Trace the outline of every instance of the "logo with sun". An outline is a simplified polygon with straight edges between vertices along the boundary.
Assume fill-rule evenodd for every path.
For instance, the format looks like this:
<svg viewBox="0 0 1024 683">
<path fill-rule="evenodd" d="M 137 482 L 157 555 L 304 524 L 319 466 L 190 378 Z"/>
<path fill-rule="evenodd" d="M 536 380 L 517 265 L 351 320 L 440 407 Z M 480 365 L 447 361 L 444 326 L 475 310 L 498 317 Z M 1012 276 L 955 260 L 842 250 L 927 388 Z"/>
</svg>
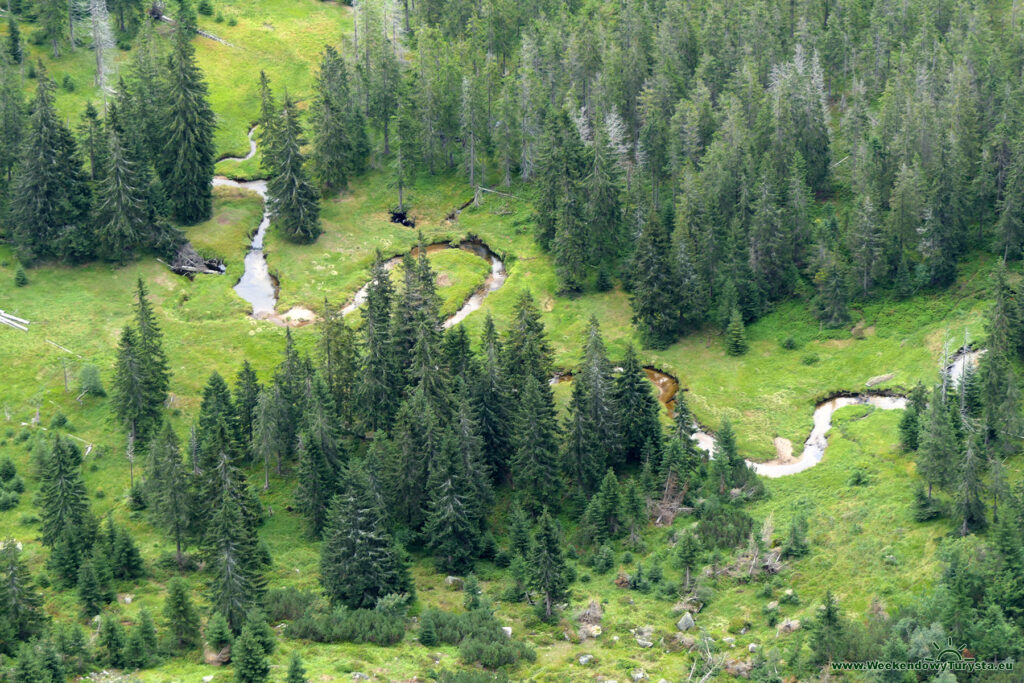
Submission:
<svg viewBox="0 0 1024 683">
<path fill-rule="evenodd" d="M 967 648 L 966 644 L 962 644 L 958 647 L 954 646 L 954 641 L 950 636 L 944 646 L 934 642 L 932 646 L 935 652 L 932 656 L 926 657 L 924 661 L 941 663 L 958 662 L 973 662 L 974 658 Z"/>
</svg>

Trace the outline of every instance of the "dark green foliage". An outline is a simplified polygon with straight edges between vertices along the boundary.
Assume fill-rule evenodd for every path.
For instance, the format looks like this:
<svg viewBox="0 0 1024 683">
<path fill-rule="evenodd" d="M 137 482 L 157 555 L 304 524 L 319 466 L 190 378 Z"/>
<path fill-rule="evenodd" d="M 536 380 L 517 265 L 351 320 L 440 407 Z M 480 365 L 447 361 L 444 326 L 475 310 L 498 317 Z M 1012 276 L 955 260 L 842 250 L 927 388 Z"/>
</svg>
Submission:
<svg viewBox="0 0 1024 683">
<path fill-rule="evenodd" d="M 840 612 L 836 598 L 829 589 L 825 595 L 824 604 L 820 607 L 810 627 L 811 634 L 811 646 L 813 654 L 813 661 L 817 663 L 824 663 L 841 659 L 845 652 L 847 645 L 847 626 Z"/>
<path fill-rule="evenodd" d="M 915 386 L 908 400 L 908 404 L 900 420 L 899 427 L 901 448 L 906 452 L 916 451 L 919 444 L 921 417 L 923 412 L 926 408 L 926 395 L 924 387 L 920 383 Z"/>
<path fill-rule="evenodd" d="M 664 348 L 676 340 L 679 330 L 679 295 L 678 288 L 680 280 L 676 271 L 676 265 L 671 257 L 670 241 L 661 220 L 651 216 L 640 225 L 632 266 L 632 297 L 633 321 L 640 333 L 645 345 L 652 348 Z"/>
<path fill-rule="evenodd" d="M 538 525 L 527 561 L 528 577 L 529 585 L 540 593 L 542 597 L 544 614 L 549 620 L 552 616 L 555 603 L 562 601 L 567 595 L 567 590 L 570 582 L 562 548 L 561 534 L 546 508 L 538 519 Z"/>
<path fill-rule="evenodd" d="M 807 539 L 808 523 L 806 517 L 801 513 L 797 513 L 791 520 L 786 540 L 783 547 L 781 557 L 799 558 L 808 554 L 809 548 Z"/>
<path fill-rule="evenodd" d="M 76 541 L 75 545 L 83 550 L 91 544 L 95 523 L 90 514 L 88 499 L 81 473 L 81 459 L 78 448 L 57 434 L 45 452 L 40 474 L 41 484 L 38 502 L 42 519 L 42 542 L 52 548 L 65 532 Z"/>
<path fill-rule="evenodd" d="M 384 612 L 374 609 L 350 609 L 342 605 L 332 610 L 311 610 L 298 619 L 288 624 L 284 634 L 289 638 L 310 640 L 322 643 L 370 643 L 381 646 L 394 645 L 403 639 L 406 627 L 406 618 L 404 614 Z"/>
<path fill-rule="evenodd" d="M 221 612 L 214 612 L 210 617 L 207 623 L 204 635 L 207 645 L 213 650 L 218 651 L 232 644 L 234 640 L 234 635 L 230 626 L 227 620 Z"/>
<path fill-rule="evenodd" d="M 183 550 L 185 542 L 193 529 L 193 499 L 191 494 L 189 477 L 182 459 L 177 438 L 169 422 L 165 422 L 161 430 L 151 443 L 149 475 L 147 480 L 151 509 L 158 525 L 166 531 L 175 542 L 177 559 L 180 567 L 184 562 Z"/>
<path fill-rule="evenodd" d="M 928 485 L 928 497 L 931 498 L 933 485 L 942 488 L 948 487 L 954 479 L 959 447 L 948 407 L 941 386 L 936 386 L 932 393 L 919 440 L 917 467 L 918 472 Z"/>
<path fill-rule="evenodd" d="M 474 494 L 473 480 L 468 472 L 454 434 L 449 433 L 442 436 L 440 448 L 434 455 L 430 463 L 427 484 L 429 494 L 427 502 L 424 532 L 429 547 L 435 555 L 439 570 L 446 572 L 462 573 L 471 567 L 473 558 L 481 541 L 477 511 L 481 503 Z"/>
<path fill-rule="evenodd" d="M 212 210 L 211 182 L 215 163 L 213 137 L 215 117 L 207 97 L 207 88 L 197 64 L 191 40 L 196 20 L 189 3 L 184 0 L 178 13 L 171 53 L 168 62 L 165 89 L 167 100 L 163 123 L 164 137 L 158 168 L 173 216 L 182 223 L 193 224 L 209 218 Z"/>
<path fill-rule="evenodd" d="M 561 488 L 559 476 L 560 467 L 557 437 L 557 425 L 551 389 L 546 382 L 542 384 L 532 374 L 526 376 L 522 385 L 519 407 L 514 422 L 513 441 L 515 448 L 511 463 L 511 473 L 514 487 L 520 492 L 527 507 L 534 512 L 556 500 Z"/>
<path fill-rule="evenodd" d="M 264 683 L 269 679 L 270 669 L 266 654 L 259 640 L 247 624 L 242 630 L 241 634 L 234 642 L 232 648 L 232 662 L 234 666 L 236 683 Z"/>
<path fill-rule="evenodd" d="M 615 379 L 614 402 L 618 432 L 618 448 L 621 453 L 621 459 L 628 463 L 639 463 L 653 457 L 656 465 L 659 459 L 662 446 L 662 428 L 659 420 L 660 406 L 650 384 L 647 380 L 634 348 L 629 346 L 623 361 L 622 370 Z"/>
<path fill-rule="evenodd" d="M 369 147 L 362 111 L 350 93 L 349 72 L 345 62 L 333 47 L 327 46 L 324 51 L 316 84 L 316 94 L 311 107 L 311 122 L 313 134 L 313 146 L 311 158 L 314 177 L 327 190 L 344 189 L 349 178 L 362 172 L 365 168 Z"/>
<path fill-rule="evenodd" d="M 86 395 L 98 397 L 103 397 L 107 395 L 102 383 L 99 370 L 95 365 L 83 365 L 79 372 L 78 383 L 78 387 L 80 392 Z"/>
<path fill-rule="evenodd" d="M 412 584 L 401 552 L 384 526 L 382 513 L 372 495 L 366 474 L 357 467 L 350 466 L 344 477 L 343 489 L 332 502 L 321 548 L 321 583 L 332 604 L 355 608 L 372 608 L 381 597 L 390 593 L 412 593 Z"/>
<path fill-rule="evenodd" d="M 122 668 L 126 665 L 125 656 L 126 635 L 125 630 L 117 618 L 108 613 L 102 616 L 97 641 L 97 659 L 102 665 L 114 668 Z"/>
<path fill-rule="evenodd" d="M 484 605 L 479 608 L 465 613 L 452 613 L 431 609 L 425 610 L 420 619 L 424 623 L 429 621 L 438 643 L 459 645 L 460 657 L 465 664 L 479 663 L 486 668 L 496 668 L 515 664 L 522 660 L 533 661 L 535 657 L 533 650 L 524 643 L 509 638 L 502 630 L 501 625 L 488 606 Z"/>
<path fill-rule="evenodd" d="M 977 447 L 973 440 L 968 444 L 957 474 L 957 481 L 954 510 L 958 524 L 958 533 L 963 535 L 984 530 L 988 526 L 987 508 L 982 499 L 986 489 L 984 478 L 985 461 L 977 454 Z"/>
<path fill-rule="evenodd" d="M 748 349 L 746 338 L 745 330 L 742 317 L 738 309 L 734 308 L 731 314 L 728 326 L 726 330 L 726 349 L 729 355 L 737 356 L 745 354 Z"/>
<path fill-rule="evenodd" d="M 246 616 L 243 630 L 248 629 L 255 640 L 259 643 L 263 650 L 268 655 L 273 654 L 276 648 L 276 635 L 273 629 L 268 622 L 266 613 L 260 608 L 253 608 Z"/>
<path fill-rule="evenodd" d="M 22 43 L 20 35 L 20 30 L 17 22 L 13 16 L 8 16 L 7 55 L 13 64 L 22 64 L 24 56 Z"/>
<path fill-rule="evenodd" d="M 89 212 L 91 201 L 90 192 L 76 143 L 71 132 L 54 111 L 54 83 L 43 73 L 39 78 L 24 137 L 18 173 L 12 185 L 10 212 L 12 228 L 9 236 L 20 254 L 28 261 L 38 258 L 53 257 L 72 262 L 86 259 L 92 254 L 93 244 Z"/>
<path fill-rule="evenodd" d="M 23 641 L 39 634 L 46 620 L 42 607 L 42 596 L 38 591 L 20 554 L 17 544 L 13 539 L 6 539 L 0 545 L 0 620 L 10 629 L 5 634 L 0 627 L 0 632 L 14 641 Z M 11 652 L 6 642 L 0 646 L 0 650 Z"/>
<path fill-rule="evenodd" d="M 510 393 L 501 359 L 502 347 L 489 311 L 482 332 L 482 348 L 483 360 L 482 367 L 473 384 L 472 400 L 482 440 L 482 450 L 489 469 L 497 481 L 508 475 L 512 447 L 512 419 L 513 409 Z"/>
<path fill-rule="evenodd" d="M 15 273 L 14 283 L 16 287 L 24 287 L 28 285 L 29 281 L 25 271 L 23 267 L 19 265 Z"/>
<path fill-rule="evenodd" d="M 703 545 L 707 549 L 736 547 L 746 541 L 753 527 L 753 520 L 746 512 L 732 505 L 721 503 L 710 498 L 698 508 L 699 519 L 696 531 Z"/>
<path fill-rule="evenodd" d="M 298 652 L 293 652 L 289 661 L 288 672 L 284 683 L 307 683 L 306 672 L 303 666 L 301 658 Z"/>
<path fill-rule="evenodd" d="M 165 600 L 162 614 L 168 637 L 168 643 L 171 649 L 176 652 L 194 649 L 199 645 L 200 619 L 191 599 L 187 582 L 179 577 L 175 577 L 168 583 L 168 593 Z"/>
<path fill-rule="evenodd" d="M 271 161 L 273 173 L 267 184 L 267 203 L 273 225 L 282 230 L 287 239 L 300 243 L 313 243 L 322 232 L 319 211 L 319 193 L 310 181 L 304 167 L 305 157 L 301 149 L 304 143 L 298 113 L 292 101 L 286 95 L 276 126 L 271 147 L 263 152 Z"/>
</svg>

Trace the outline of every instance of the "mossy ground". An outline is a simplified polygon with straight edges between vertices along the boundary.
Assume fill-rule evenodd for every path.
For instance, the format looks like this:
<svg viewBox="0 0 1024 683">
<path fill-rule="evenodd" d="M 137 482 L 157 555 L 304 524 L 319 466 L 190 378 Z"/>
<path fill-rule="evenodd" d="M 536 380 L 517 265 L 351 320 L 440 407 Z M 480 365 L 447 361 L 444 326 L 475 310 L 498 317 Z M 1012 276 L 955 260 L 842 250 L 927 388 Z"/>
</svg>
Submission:
<svg viewBox="0 0 1024 683">
<path fill-rule="evenodd" d="M 157 561 L 172 549 L 168 540 L 125 504 L 129 478 L 121 431 L 111 418 L 107 399 L 75 398 L 74 375 L 84 362 L 97 365 L 109 383 L 119 331 L 129 320 L 135 280 L 145 280 L 164 331 L 173 375 L 170 414 L 182 436 L 197 412 L 200 390 L 214 368 L 230 379 L 246 357 L 266 380 L 282 354 L 284 330 L 247 317 L 248 305 L 230 289 L 240 275 L 249 235 L 260 221 L 261 204 L 253 195 L 219 189 L 213 219 L 187 231 L 199 251 L 225 259 L 226 275 L 180 278 L 148 256 L 131 265 L 41 266 L 28 270 L 29 287 L 14 287 L 15 256 L 0 246 L 0 308 L 33 321 L 28 333 L 0 327 L 0 457 L 12 457 L 29 486 L 18 507 L 0 514 L 0 534 L 21 540 L 34 575 L 44 574 L 45 551 L 38 542 L 33 497 L 38 490 L 27 447 L 58 410 L 68 416 L 73 437 L 96 446 L 85 459 L 85 478 L 97 516 L 111 512 L 135 534 L 151 572 L 145 579 L 116 587 L 134 600 L 114 607 L 129 621 L 142 605 L 158 613 L 171 571 Z M 664 351 L 641 351 L 642 360 L 677 375 L 698 418 L 714 429 L 727 414 L 733 420 L 744 456 L 762 460 L 772 457 L 772 437 L 785 436 L 799 448 L 809 431 L 814 401 L 835 390 L 860 390 L 871 376 L 895 373 L 881 388 L 904 389 L 937 376 L 944 341 L 981 337 L 993 261 L 977 255 L 967 260 L 954 287 L 901 301 L 883 297 L 854 308 L 850 327 L 822 331 L 803 299 L 787 303 L 746 329 L 751 351 L 739 359 L 726 355 L 719 332 L 711 329 L 688 336 Z M 631 326 L 628 296 L 620 290 L 569 298 L 559 294 L 552 262 L 532 241 L 528 186 L 512 185 L 508 197 L 488 194 L 451 224 L 444 217 L 471 196 L 461 176 L 419 177 L 406 195 L 417 230 L 390 223 L 388 211 L 398 202 L 384 172 L 375 169 L 323 203 L 324 234 L 314 246 L 293 245 L 271 230 L 265 247 L 271 271 L 281 280 L 279 311 L 301 304 L 320 312 L 325 297 L 339 306 L 364 283 L 376 248 L 391 256 L 411 249 L 421 229 L 427 242 L 477 235 L 505 258 L 509 281 L 483 303 L 503 327 L 521 290 L 529 289 L 540 304 L 559 368 L 579 362 L 581 340 L 591 314 L 599 318 L 613 359 L 638 340 Z M 949 523 L 915 524 L 908 511 L 915 477 L 912 461 L 897 448 L 897 412 L 849 408 L 838 411 L 825 460 L 810 471 L 765 483 L 770 497 L 749 507 L 759 526 L 769 515 L 780 538 L 797 510 L 809 515 L 811 553 L 786 565 L 771 594 L 793 587 L 801 603 L 783 608 L 782 615 L 808 619 L 827 587 L 835 591 L 847 613 L 862 617 L 875 599 L 889 609 L 928 589 L 936 577 L 934 550 Z M 244 155 L 247 129 L 258 113 L 256 86 L 260 67 L 301 101 L 309 96 L 313 68 L 324 42 L 337 43 L 352 31 L 350 9 L 314 0 L 239 0 L 215 4 L 216 11 L 238 18 L 234 27 L 202 17 L 200 25 L 240 47 L 231 48 L 197 37 L 197 54 L 210 82 L 211 101 L 218 116 L 217 146 L 220 155 Z M 599 576 L 580 565 L 566 621 L 552 626 L 540 623 L 526 605 L 496 602 L 499 619 L 537 647 L 538 660 L 514 672 L 512 677 L 554 681 L 624 678 L 639 665 L 654 678 L 681 679 L 690 672 L 691 655 L 639 648 L 628 629 L 649 624 L 662 636 L 674 632 L 673 601 L 614 587 L 615 571 Z M 454 647 L 420 647 L 413 629 L 401 644 L 390 648 L 355 645 L 319 645 L 283 640 L 272 661 L 278 681 L 292 649 L 301 651 L 312 680 L 344 680 L 355 670 L 396 681 L 458 663 Z M 263 500 L 272 512 L 260 533 L 274 555 L 270 586 L 317 589 L 318 548 L 304 539 L 301 518 L 287 510 L 295 480 L 273 477 Z M 748 619 L 754 628 L 736 639 L 737 659 L 752 641 L 770 649 L 777 641 L 760 610 L 770 599 L 760 585 L 723 581 L 697 622 L 718 640 L 737 619 Z M 99 101 L 92 79 L 93 53 L 81 48 L 53 61 L 44 47 L 32 46 L 30 55 L 43 58 L 57 82 L 68 72 L 78 87 L 57 97 L 62 114 L 75 119 L 88 99 Z M 451 312 L 486 276 L 486 263 L 460 250 L 432 255 L 446 314 Z M 420 604 L 460 610 L 462 594 L 449 591 L 429 560 L 419 557 L 413 567 Z M 143 681 L 231 680 L 231 671 L 208 668 L 195 655 L 138 674 Z M 605 604 L 604 636 L 581 644 L 564 639 L 569 617 L 593 598 Z M 647 532 L 645 565 L 660 556 L 669 582 L 680 581 L 669 559 L 670 528 Z M 48 590 L 47 611 L 60 619 L 78 618 L 74 592 Z M 496 600 L 506 585 L 505 573 L 487 562 L 477 568 L 486 592 Z M 221 161 L 217 172 L 243 178 L 258 174 L 258 157 L 245 162 Z M 312 349 L 316 326 L 293 331 L 300 349 Z M 476 339 L 485 313 L 472 313 L 464 323 Z M 868 486 L 849 486 L 850 475 L 857 467 L 868 472 Z M 586 669 L 575 662 L 584 652 L 596 658 Z M 72 376 L 72 391 L 64 392 L 64 365 Z M 564 405 L 570 384 L 555 388 Z M 501 533 L 503 501 L 493 517 Z M 787 336 L 797 342 L 794 351 L 781 346 Z M 25 426 L 39 410 L 40 426 Z M 778 648 L 785 655 L 789 638 L 781 637 Z M 1017 477 L 1021 462 L 1012 460 L 1009 467 Z M 202 575 L 189 577 L 201 591 Z M 681 516 L 675 530 L 692 523 Z"/>
</svg>

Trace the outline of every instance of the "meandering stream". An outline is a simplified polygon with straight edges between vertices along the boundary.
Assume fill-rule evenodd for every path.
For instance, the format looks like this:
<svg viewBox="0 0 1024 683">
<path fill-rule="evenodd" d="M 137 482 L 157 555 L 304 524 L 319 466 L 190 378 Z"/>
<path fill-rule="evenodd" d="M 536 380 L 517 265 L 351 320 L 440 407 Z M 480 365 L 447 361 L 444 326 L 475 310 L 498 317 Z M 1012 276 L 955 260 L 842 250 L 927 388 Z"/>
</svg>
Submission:
<svg viewBox="0 0 1024 683">
<path fill-rule="evenodd" d="M 822 461 L 828 444 L 827 435 L 832 426 L 832 416 L 839 409 L 854 405 L 870 405 L 883 410 L 893 410 L 904 409 L 907 404 L 907 397 L 878 391 L 877 393 L 846 393 L 830 397 L 816 405 L 813 415 L 813 426 L 800 455 L 796 458 L 792 454 L 792 445 L 788 440 L 779 438 L 775 439 L 778 456 L 773 460 L 760 463 L 747 460 L 748 465 L 758 474 L 771 478 L 792 475 L 810 468 Z M 679 380 L 672 375 L 652 366 L 644 366 L 644 372 L 657 389 L 659 402 L 674 416 L 675 397 L 679 390 Z M 958 385 L 968 367 L 976 368 L 984 349 L 959 349 L 945 369 L 946 375 L 953 386 Z M 696 430 L 693 436 L 697 446 L 713 457 L 715 446 L 715 437 L 704 428 L 695 423 Z M 572 372 L 562 371 L 551 378 L 553 384 L 572 380 Z"/>
</svg>

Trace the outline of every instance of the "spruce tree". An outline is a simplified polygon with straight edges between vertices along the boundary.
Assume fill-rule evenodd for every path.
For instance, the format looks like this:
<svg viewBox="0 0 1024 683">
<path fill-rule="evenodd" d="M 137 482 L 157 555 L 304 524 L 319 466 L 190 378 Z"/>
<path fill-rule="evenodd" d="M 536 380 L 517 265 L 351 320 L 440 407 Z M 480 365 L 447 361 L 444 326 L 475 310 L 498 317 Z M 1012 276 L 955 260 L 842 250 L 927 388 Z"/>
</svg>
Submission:
<svg viewBox="0 0 1024 683">
<path fill-rule="evenodd" d="M 588 175 L 584 180 L 582 191 L 586 201 L 585 214 L 591 236 L 590 241 L 591 262 L 604 272 L 614 267 L 624 247 L 623 222 L 623 211 L 620 198 L 620 176 L 615 156 L 603 127 L 599 127 L 595 133 L 592 161 Z"/>
<path fill-rule="evenodd" d="M 973 437 L 967 444 L 966 452 L 959 466 L 955 499 L 955 510 L 958 523 L 958 533 L 962 536 L 984 530 L 987 526 L 986 507 L 982 499 L 985 492 L 984 474 L 985 462 L 977 453 L 977 446 Z"/>
<path fill-rule="evenodd" d="M 177 560 L 180 567 L 184 562 L 183 548 L 191 531 L 192 507 L 193 501 L 189 493 L 191 484 L 181 455 L 177 436 L 167 421 L 152 442 L 150 448 L 151 466 L 147 482 L 151 508 L 158 525 L 166 531 L 175 542 Z"/>
<path fill-rule="evenodd" d="M 143 373 L 154 411 L 166 401 L 170 378 L 169 364 L 163 348 L 163 335 L 148 297 L 148 292 L 141 277 L 137 280 L 136 293 L 135 318 L 139 344 L 139 353 L 143 366 Z M 157 424 L 147 425 L 141 434 L 148 435 L 150 427 L 155 428 Z"/>
<path fill-rule="evenodd" d="M 731 314 L 728 326 L 726 330 L 726 349 L 728 354 L 734 356 L 739 356 L 745 354 L 748 348 L 743 320 L 741 315 L 739 309 L 734 307 Z"/>
<path fill-rule="evenodd" d="M 614 395 L 615 385 L 612 368 L 605 352 L 604 344 L 596 317 L 592 317 L 584 348 L 583 364 L 574 379 L 566 433 L 566 446 L 562 462 L 571 480 L 584 492 L 592 492 L 603 469 L 615 460 L 616 449 L 621 445 L 617 438 L 619 427 Z"/>
<path fill-rule="evenodd" d="M 299 461 L 299 481 L 295 497 L 297 507 L 306 519 L 308 532 L 312 538 L 320 538 L 326 523 L 329 504 L 335 493 L 336 483 L 336 472 L 325 455 L 317 439 L 307 432 L 303 432 L 299 437 L 298 455 Z"/>
<path fill-rule="evenodd" d="M 481 370 L 475 376 L 472 400 L 483 444 L 482 450 L 487 461 L 488 468 L 497 482 L 508 476 L 512 444 L 511 426 L 512 410 L 511 400 L 501 360 L 502 349 L 492 317 L 489 311 L 485 321 L 481 340 L 483 363 Z"/>
<path fill-rule="evenodd" d="M 8 16 L 7 52 L 8 56 L 13 64 L 21 64 L 23 61 L 23 48 L 18 24 L 14 16 Z"/>
<path fill-rule="evenodd" d="M 101 620 L 97 642 L 97 659 L 102 665 L 114 668 L 123 668 L 125 664 L 124 652 L 126 643 L 126 636 L 124 628 L 114 615 L 106 613 Z"/>
<path fill-rule="evenodd" d="M 513 319 L 506 331 L 502 349 L 507 386 L 515 393 L 517 398 L 522 392 L 528 376 L 532 376 L 539 383 L 546 384 L 550 378 L 553 355 L 537 305 L 530 291 L 526 290 L 520 294 L 515 306 Z"/>
<path fill-rule="evenodd" d="M 178 652 L 195 649 L 200 643 L 199 633 L 200 619 L 191 599 L 187 582 L 182 577 L 173 577 L 169 583 L 162 613 L 169 640 L 169 644 L 173 651 Z"/>
<path fill-rule="evenodd" d="M 89 213 L 91 201 L 90 191 L 72 132 L 58 117 L 54 107 L 54 84 L 43 71 L 38 76 L 37 88 L 23 136 L 20 161 L 10 194 L 10 238 L 24 261 L 29 262 L 36 258 L 56 257 L 66 261 L 82 261 L 92 254 L 93 242 Z"/>
<path fill-rule="evenodd" d="M 465 464 L 457 448 L 455 434 L 448 433 L 443 438 L 441 447 L 430 462 L 427 486 L 429 493 L 425 516 L 424 535 L 441 571 L 460 574 L 470 569 L 479 543 L 480 528 L 474 514 L 472 482 L 467 475 Z"/>
<path fill-rule="evenodd" d="M 622 460 L 629 463 L 642 463 L 646 457 L 660 457 L 662 445 L 662 430 L 659 417 L 660 413 L 660 406 L 633 347 L 629 346 L 623 361 L 622 370 L 615 379 L 614 400 L 616 415 L 618 449 Z M 655 461 L 652 465 L 656 467 L 661 462 Z"/>
<path fill-rule="evenodd" d="M 392 176 L 392 184 L 397 191 L 397 211 L 404 214 L 406 210 L 405 201 L 405 190 L 415 177 L 416 169 L 419 158 L 419 123 L 416 110 L 416 105 L 413 96 L 416 81 L 404 81 L 398 99 L 398 107 L 391 124 L 395 133 L 394 157 L 391 162 Z"/>
<path fill-rule="evenodd" d="M 267 206 L 273 225 L 279 228 L 289 240 L 300 243 L 313 243 L 322 232 L 319 211 L 319 193 L 309 179 L 305 167 L 305 157 L 301 149 L 304 142 L 297 110 L 286 93 L 277 125 L 274 145 L 263 153 L 273 159 L 274 175 L 269 178 L 267 185 Z"/>
<path fill-rule="evenodd" d="M 281 431 L 278 426 L 283 417 L 284 411 L 280 405 L 280 393 L 273 387 L 267 387 L 259 392 L 255 413 L 253 438 L 251 446 L 253 458 L 257 461 L 262 461 L 264 472 L 264 490 L 269 490 L 269 474 L 271 461 L 276 460 L 278 473 L 280 474 L 281 453 L 284 449 L 281 439 Z"/>
<path fill-rule="evenodd" d="M 343 428 L 351 430 L 355 419 L 356 405 L 356 387 L 358 383 L 360 352 L 355 331 L 347 323 L 342 312 L 325 300 L 323 317 L 320 323 L 320 337 L 318 347 L 323 374 L 332 395 L 337 417 Z"/>
<path fill-rule="evenodd" d="M 253 633 L 250 626 L 246 625 L 232 647 L 232 661 L 234 666 L 236 683 L 264 683 L 269 680 L 270 666 L 263 648 Z"/>
<path fill-rule="evenodd" d="M 302 660 L 298 652 L 293 652 L 290 659 L 285 683 L 308 683 L 306 676 L 306 671 L 303 665 Z"/>
<path fill-rule="evenodd" d="M 363 316 L 362 341 L 365 350 L 356 396 L 366 429 L 374 431 L 388 426 L 398 406 L 398 371 L 394 359 L 390 323 L 392 308 L 393 288 L 383 259 L 378 250 L 372 270 L 366 298 L 366 309 Z"/>
<path fill-rule="evenodd" d="M 654 348 L 664 348 L 675 340 L 678 333 L 679 315 L 677 287 L 680 281 L 671 254 L 670 242 L 660 219 L 653 214 L 641 223 L 636 241 L 632 265 L 632 285 L 631 302 L 633 313 L 633 323 L 637 328 L 645 345 Z"/>
<path fill-rule="evenodd" d="M 689 591 L 691 587 L 691 578 L 694 571 L 699 565 L 701 554 L 701 548 L 699 540 L 695 533 L 686 532 L 681 536 L 677 542 L 675 554 L 676 563 L 684 572 L 684 580 L 682 588 L 684 592 Z"/>
<path fill-rule="evenodd" d="M 907 452 L 916 451 L 919 444 L 920 429 L 922 416 L 926 408 L 927 401 L 924 386 L 918 382 L 912 391 L 905 410 L 899 424 L 900 440 L 901 448 Z"/>
<path fill-rule="evenodd" d="M 569 579 L 566 562 L 563 555 L 561 535 L 553 519 L 545 508 L 540 516 L 527 564 L 529 577 L 529 585 L 542 594 L 545 617 L 551 619 L 555 604 L 565 599 L 568 594 Z"/>
<path fill-rule="evenodd" d="M 958 446 L 949 411 L 940 385 L 935 387 L 928 406 L 918 447 L 917 470 L 928 485 L 928 499 L 931 500 L 933 487 L 947 488 L 953 480 L 955 464 L 958 458 Z"/>
<path fill-rule="evenodd" d="M 38 502 L 41 512 L 41 541 L 52 548 L 65 532 L 75 538 L 77 546 L 84 550 L 91 546 L 95 525 L 89 510 L 88 497 L 81 474 L 81 459 L 78 449 L 63 437 L 56 435 L 44 459 L 40 475 L 40 489 Z"/>
<path fill-rule="evenodd" d="M 325 190 L 331 191 L 345 188 L 349 178 L 364 171 L 369 148 L 362 111 L 350 91 L 348 68 L 335 48 L 327 46 L 324 51 L 316 81 L 316 91 L 311 107 L 311 119 L 313 142 L 311 156 L 313 175 Z"/>
<path fill-rule="evenodd" d="M 134 464 L 136 445 L 141 443 L 140 434 L 145 432 L 150 424 L 159 417 L 159 404 L 155 404 L 155 396 L 145 374 L 144 362 L 136 333 L 132 327 L 124 327 L 118 348 L 112 395 L 113 409 L 128 433 L 128 442 L 127 453 L 129 462 L 132 486 L 134 486 Z"/>
<path fill-rule="evenodd" d="M 839 660 L 845 652 L 846 644 L 846 628 L 835 597 L 830 590 L 827 590 L 823 605 L 818 608 L 817 614 L 810 627 L 812 636 L 811 645 L 815 663 L 822 663 Z"/>
<path fill-rule="evenodd" d="M 258 397 L 262 388 L 254 371 L 246 358 L 238 373 L 233 393 L 233 404 L 235 411 L 235 416 L 241 441 L 246 447 L 246 451 L 250 454 L 248 446 L 252 442 L 254 431 L 254 423 Z"/>
<path fill-rule="evenodd" d="M 351 464 L 344 477 L 345 483 L 342 492 L 337 495 L 332 504 L 321 550 L 321 583 L 332 604 L 346 606 L 353 609 L 374 607 L 381 597 L 390 593 L 411 593 L 413 588 L 403 556 L 383 524 L 383 516 L 372 496 L 366 472 Z"/>
<path fill-rule="evenodd" d="M 168 61 L 165 90 L 166 102 L 163 119 L 165 135 L 158 167 L 174 218 L 183 224 L 194 224 L 209 218 L 212 211 L 211 183 L 215 163 L 213 138 L 215 117 L 207 97 L 207 87 L 196 61 L 194 48 L 191 42 L 195 29 L 195 16 L 188 0 L 182 0 L 175 26 L 172 49 Z"/>
<path fill-rule="evenodd" d="M 514 423 L 513 440 L 515 448 L 511 462 L 511 475 L 515 489 L 520 492 L 528 508 L 534 512 L 556 500 L 561 488 L 559 475 L 560 469 L 558 446 L 558 431 L 552 393 L 546 382 L 542 385 L 533 375 L 526 375 Z"/>
<path fill-rule="evenodd" d="M 26 640 L 40 633 L 46 621 L 46 616 L 42 609 L 43 597 L 36 587 L 26 564 L 21 558 L 21 552 L 13 539 L 8 538 L 0 542 L 0 620 L 11 628 L 8 635 L 15 640 Z M 4 633 L 1 626 L 0 633 Z"/>
<path fill-rule="evenodd" d="M 148 180 L 145 176 L 143 167 L 131 156 L 131 150 L 127 149 L 116 129 L 111 129 L 108 134 L 105 164 L 97 190 L 95 211 L 97 252 L 106 259 L 123 263 L 132 258 L 138 250 L 151 243 L 151 220 L 153 213 L 149 205 Z"/>
</svg>

